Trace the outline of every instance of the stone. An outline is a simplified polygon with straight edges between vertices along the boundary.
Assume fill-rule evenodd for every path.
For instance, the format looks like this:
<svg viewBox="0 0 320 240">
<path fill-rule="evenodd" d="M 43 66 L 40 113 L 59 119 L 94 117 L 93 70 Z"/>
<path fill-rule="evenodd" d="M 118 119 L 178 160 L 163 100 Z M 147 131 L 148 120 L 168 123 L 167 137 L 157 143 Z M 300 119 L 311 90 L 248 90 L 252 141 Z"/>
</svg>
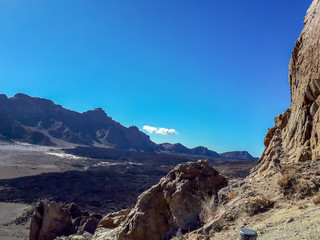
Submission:
<svg viewBox="0 0 320 240">
<path fill-rule="evenodd" d="M 315 161 L 320 159 L 320 144 L 319 140 L 320 130 L 320 113 L 319 109 L 320 103 L 320 57 L 319 53 L 320 49 L 320 0 L 314 0 L 307 12 L 304 22 L 305 25 L 295 45 L 289 65 L 289 81 L 291 93 L 291 101 L 290 108 L 275 118 L 275 126 L 268 130 L 264 141 L 265 149 L 259 160 L 259 164 L 252 173 L 251 177 L 257 174 L 266 175 L 271 175 L 279 170 L 283 162 Z"/>
<path fill-rule="evenodd" d="M 139 196 L 137 204 L 129 213 L 126 211 L 110 214 L 103 218 L 98 227 L 93 238 L 95 240 L 106 239 L 121 240 L 139 240 L 150 239 L 157 240 L 166 239 L 172 236 L 178 231 L 187 232 L 199 227 L 199 216 L 204 198 L 208 196 L 212 196 L 216 195 L 218 190 L 226 184 L 227 180 L 211 167 L 207 161 L 200 160 L 197 162 L 192 162 L 179 165 L 162 178 L 159 183 L 143 193 Z"/>
<path fill-rule="evenodd" d="M 56 236 L 69 235 L 75 233 L 74 227 L 72 223 L 71 215 L 66 206 L 58 204 L 59 203 L 45 201 L 40 203 L 37 207 L 35 212 L 31 219 L 30 232 L 30 240 L 53 240 Z"/>
<path fill-rule="evenodd" d="M 89 215 L 89 213 L 81 211 L 75 203 L 69 204 L 58 203 L 51 201 L 41 201 L 37 206 L 34 213 L 31 218 L 30 231 L 29 240 L 52 240 L 58 237 L 58 239 L 76 239 L 78 236 L 80 240 L 79 234 L 83 235 L 86 239 L 90 239 L 84 235 L 93 234 L 98 224 L 101 219 L 101 216 L 97 214 L 93 214 Z"/>
</svg>

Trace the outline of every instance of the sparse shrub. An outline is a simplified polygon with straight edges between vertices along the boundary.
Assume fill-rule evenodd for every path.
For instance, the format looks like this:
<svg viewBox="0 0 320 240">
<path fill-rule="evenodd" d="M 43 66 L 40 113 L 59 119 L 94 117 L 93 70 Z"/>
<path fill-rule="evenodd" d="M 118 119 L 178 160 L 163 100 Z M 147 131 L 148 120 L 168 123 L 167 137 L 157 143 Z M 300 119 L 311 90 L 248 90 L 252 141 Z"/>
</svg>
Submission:
<svg viewBox="0 0 320 240">
<path fill-rule="evenodd" d="M 317 195 L 312 198 L 312 202 L 317 205 L 318 204 L 320 203 L 320 193 L 317 194 Z"/>
<path fill-rule="evenodd" d="M 229 202 L 235 198 L 237 197 L 237 192 L 231 192 L 233 193 L 229 193 L 226 198 L 227 202 Z"/>
<path fill-rule="evenodd" d="M 222 194 L 218 197 L 220 197 L 219 202 L 223 204 L 225 204 L 229 202 L 234 199 L 237 195 L 237 192 L 231 192 L 227 194 Z"/>
<path fill-rule="evenodd" d="M 215 201 L 214 197 L 205 196 L 203 201 L 202 204 L 202 208 L 199 217 L 201 222 L 203 223 L 207 223 L 212 217 L 216 209 L 217 205 Z"/>
<path fill-rule="evenodd" d="M 230 222 L 231 221 L 235 220 L 236 219 L 236 215 L 235 217 L 234 213 L 228 213 L 224 215 L 226 216 L 225 217 L 226 221 Z"/>
<path fill-rule="evenodd" d="M 305 181 L 301 181 L 297 184 L 296 189 L 296 194 L 297 198 L 303 199 L 304 198 L 307 196 L 311 196 L 313 192 L 313 188 Z"/>
<path fill-rule="evenodd" d="M 267 199 L 263 196 L 261 195 L 259 196 L 250 198 L 249 202 L 246 205 L 245 211 L 251 216 L 264 212 L 274 207 L 274 202 Z"/>
<path fill-rule="evenodd" d="M 280 186 L 280 192 L 281 192 L 286 196 L 290 196 L 294 194 L 295 192 L 295 187 L 297 183 L 297 167 L 291 164 L 285 164 L 282 168 L 280 172 L 281 172 L 281 176 L 278 181 L 278 185 Z"/>
</svg>

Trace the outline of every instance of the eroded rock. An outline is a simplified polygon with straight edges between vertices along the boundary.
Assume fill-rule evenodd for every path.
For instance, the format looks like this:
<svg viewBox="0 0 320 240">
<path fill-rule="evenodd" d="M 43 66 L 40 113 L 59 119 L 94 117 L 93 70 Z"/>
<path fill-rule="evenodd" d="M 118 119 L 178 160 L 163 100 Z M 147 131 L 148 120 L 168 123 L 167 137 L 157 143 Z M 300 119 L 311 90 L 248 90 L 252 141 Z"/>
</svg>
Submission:
<svg viewBox="0 0 320 240">
<path fill-rule="evenodd" d="M 259 172 L 263 175 L 270 175 L 278 171 L 283 161 L 296 162 L 303 161 L 316 160 L 320 160 L 320 145 L 319 141 L 320 129 L 320 113 L 319 109 L 320 103 L 320 56 L 319 52 L 320 46 L 320 0 L 314 0 L 310 7 L 304 20 L 304 28 L 295 45 L 289 65 L 289 81 L 291 89 L 291 104 L 289 109 L 275 118 L 275 126 L 267 132 L 264 142 L 266 147 L 259 161 L 259 164 L 254 174 Z"/>
<path fill-rule="evenodd" d="M 210 166 L 208 162 L 199 160 L 197 163 L 188 163 L 179 165 L 161 179 L 159 183 L 143 193 L 139 196 L 137 204 L 129 213 L 125 211 L 109 214 L 101 221 L 93 239 L 100 240 L 104 239 L 123 240 L 142 240 L 149 239 L 158 240 L 167 239 L 178 231 L 186 232 L 199 227 L 199 215 L 201 210 L 202 200 L 207 196 L 215 195 L 220 188 L 226 184 L 226 179 Z"/>
<path fill-rule="evenodd" d="M 95 214 L 87 214 L 86 212 L 82 212 L 75 204 L 65 204 L 47 201 L 43 201 L 38 204 L 33 215 L 31 219 L 30 232 L 30 240 L 52 240 L 59 236 L 68 236 L 72 234 L 82 234 L 86 232 L 93 234 L 102 216 Z"/>
</svg>

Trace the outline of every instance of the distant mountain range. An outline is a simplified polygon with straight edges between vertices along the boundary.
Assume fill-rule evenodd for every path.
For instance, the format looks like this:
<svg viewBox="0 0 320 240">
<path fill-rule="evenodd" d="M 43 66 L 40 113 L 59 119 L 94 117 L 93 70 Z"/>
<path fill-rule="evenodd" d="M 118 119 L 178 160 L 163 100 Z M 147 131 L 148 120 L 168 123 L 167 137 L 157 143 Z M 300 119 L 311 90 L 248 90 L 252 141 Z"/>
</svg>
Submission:
<svg viewBox="0 0 320 240">
<path fill-rule="evenodd" d="M 153 152 L 162 152 L 166 153 L 192 155 L 215 158 L 228 158 L 248 160 L 257 160 L 247 152 L 243 151 L 230 152 L 220 154 L 201 146 L 191 149 L 188 148 L 179 143 L 175 144 L 165 143 L 161 144 L 157 144 L 150 140 L 150 137 L 134 126 L 128 128 L 115 121 L 110 117 L 100 108 L 82 113 L 80 113 L 66 109 L 59 105 L 57 105 L 50 100 L 32 97 L 20 93 L 9 99 L 5 94 L 0 94 L 0 139 L 18 141 L 41 145 L 66 146 L 72 144 L 80 145 L 106 147 L 111 147 L 117 149 L 126 149 L 138 151 Z"/>
</svg>

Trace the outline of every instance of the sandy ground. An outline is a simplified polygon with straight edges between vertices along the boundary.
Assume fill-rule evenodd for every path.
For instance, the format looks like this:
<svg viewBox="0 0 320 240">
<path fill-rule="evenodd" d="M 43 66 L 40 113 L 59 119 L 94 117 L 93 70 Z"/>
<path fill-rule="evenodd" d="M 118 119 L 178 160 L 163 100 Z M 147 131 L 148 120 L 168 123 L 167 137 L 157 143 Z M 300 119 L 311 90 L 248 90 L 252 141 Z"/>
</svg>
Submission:
<svg viewBox="0 0 320 240">
<path fill-rule="evenodd" d="M 0 202 L 0 239 L 3 240 L 21 240 L 28 239 L 30 221 L 22 225 L 8 224 L 11 222 L 29 206 L 25 204 L 8 203 L 4 203 Z"/>
<path fill-rule="evenodd" d="M 85 170 L 86 166 L 88 166 L 88 159 L 77 157 L 69 154 L 65 154 L 60 148 L 55 147 L 37 146 L 23 143 L 15 144 L 4 142 L 0 142 L 0 179 L 9 179 L 27 176 L 37 175 L 42 173 L 55 172 L 60 172 L 70 170 Z M 25 204 L 9 203 L 0 202 L 0 240 L 17 240 L 28 239 L 30 221 L 22 225 L 8 224 L 12 221 L 29 206 Z"/>
<path fill-rule="evenodd" d="M 68 170 L 81 170 L 81 165 L 86 167 L 88 159 L 77 157 L 69 154 L 65 154 L 61 149 L 62 148 L 54 147 L 38 146 L 27 144 L 13 144 L 4 142 L 0 142 L 0 179 L 8 179 L 26 176 L 36 175 L 41 173 L 56 172 L 60 172 Z"/>
</svg>

